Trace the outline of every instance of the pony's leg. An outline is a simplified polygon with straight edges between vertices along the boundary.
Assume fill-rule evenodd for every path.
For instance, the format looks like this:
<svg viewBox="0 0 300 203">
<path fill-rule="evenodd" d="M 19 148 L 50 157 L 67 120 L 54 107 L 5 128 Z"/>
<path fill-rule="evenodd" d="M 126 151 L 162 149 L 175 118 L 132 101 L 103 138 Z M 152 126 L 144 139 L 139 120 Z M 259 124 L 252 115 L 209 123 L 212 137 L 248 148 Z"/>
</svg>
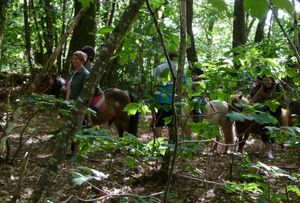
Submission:
<svg viewBox="0 0 300 203">
<path fill-rule="evenodd" d="M 238 139 L 238 152 L 243 152 L 243 149 L 246 143 L 246 141 L 249 137 L 253 127 L 253 123 L 249 121 L 244 121 L 242 122 L 237 122 L 235 123 L 236 128 L 236 132 Z"/>
<path fill-rule="evenodd" d="M 211 153 L 212 153 L 216 151 L 218 146 L 218 142 L 220 141 L 220 137 L 218 137 L 220 136 L 216 137 L 216 142 L 214 142 L 214 144 L 211 150 L 210 149 Z"/>
<path fill-rule="evenodd" d="M 125 130 L 124 129 L 122 126 L 121 122 L 119 120 L 115 119 L 114 118 L 114 123 L 119 135 L 119 137 L 123 137 L 123 134 Z"/>
<path fill-rule="evenodd" d="M 192 137 L 192 131 L 191 127 L 187 124 L 188 118 L 186 119 L 180 118 L 179 123 L 179 125 L 182 131 L 183 135 L 184 135 L 191 139 Z"/>
<path fill-rule="evenodd" d="M 240 134 L 238 137 L 238 152 L 242 153 L 243 151 L 243 149 L 246 143 L 246 140 L 249 138 L 250 134 L 249 132 L 247 132 Z"/>
<path fill-rule="evenodd" d="M 224 141 L 227 146 L 225 146 L 224 151 L 224 153 L 227 153 L 228 151 L 229 146 L 227 145 L 232 144 L 233 144 L 234 140 L 233 131 L 233 123 L 226 119 L 226 120 L 221 123 L 221 128 L 223 132 L 224 137 Z"/>
</svg>

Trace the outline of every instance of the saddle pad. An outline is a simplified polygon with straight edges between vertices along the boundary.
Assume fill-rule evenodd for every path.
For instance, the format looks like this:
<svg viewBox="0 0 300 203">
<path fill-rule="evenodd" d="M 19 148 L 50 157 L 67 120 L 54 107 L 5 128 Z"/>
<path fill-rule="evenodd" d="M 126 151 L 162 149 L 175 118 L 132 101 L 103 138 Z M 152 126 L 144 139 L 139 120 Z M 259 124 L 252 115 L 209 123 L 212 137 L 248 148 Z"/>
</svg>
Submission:
<svg viewBox="0 0 300 203">
<path fill-rule="evenodd" d="M 105 105 L 105 94 L 103 94 L 105 93 L 101 94 L 97 96 L 93 97 L 91 104 L 91 107 L 99 112 L 104 111 L 106 106 Z"/>
</svg>

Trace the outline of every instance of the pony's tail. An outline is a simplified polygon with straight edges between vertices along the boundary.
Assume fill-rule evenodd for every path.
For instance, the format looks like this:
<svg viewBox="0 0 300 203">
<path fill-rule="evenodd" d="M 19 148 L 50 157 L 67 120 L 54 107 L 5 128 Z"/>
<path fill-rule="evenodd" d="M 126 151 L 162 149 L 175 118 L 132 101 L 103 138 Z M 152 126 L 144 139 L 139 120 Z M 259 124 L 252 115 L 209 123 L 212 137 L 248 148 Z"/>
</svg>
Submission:
<svg viewBox="0 0 300 203">
<path fill-rule="evenodd" d="M 130 115 L 129 126 L 128 131 L 129 133 L 134 135 L 137 136 L 138 130 L 139 117 L 140 113 L 138 112 L 137 111 L 135 115 Z M 130 97 L 131 103 L 134 102 L 135 102 L 135 98 L 130 92 L 129 95 Z"/>
</svg>

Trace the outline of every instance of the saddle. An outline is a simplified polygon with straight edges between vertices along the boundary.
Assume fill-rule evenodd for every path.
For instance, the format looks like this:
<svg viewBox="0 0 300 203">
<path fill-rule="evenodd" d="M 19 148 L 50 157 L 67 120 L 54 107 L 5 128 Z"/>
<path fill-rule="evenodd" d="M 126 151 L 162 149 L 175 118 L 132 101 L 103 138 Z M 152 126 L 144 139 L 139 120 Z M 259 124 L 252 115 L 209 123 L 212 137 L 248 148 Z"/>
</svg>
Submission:
<svg viewBox="0 0 300 203">
<path fill-rule="evenodd" d="M 95 111 L 97 112 L 101 112 L 105 110 L 106 106 L 105 101 L 105 93 L 103 92 L 93 97 L 91 104 L 91 108 Z"/>
</svg>

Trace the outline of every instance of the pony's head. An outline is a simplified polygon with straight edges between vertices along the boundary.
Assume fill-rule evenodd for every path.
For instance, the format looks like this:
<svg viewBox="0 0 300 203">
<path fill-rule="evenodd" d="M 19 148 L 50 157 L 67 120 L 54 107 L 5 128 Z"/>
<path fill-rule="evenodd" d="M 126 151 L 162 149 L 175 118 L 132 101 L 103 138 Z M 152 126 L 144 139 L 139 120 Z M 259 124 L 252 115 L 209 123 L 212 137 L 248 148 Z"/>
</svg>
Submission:
<svg viewBox="0 0 300 203">
<path fill-rule="evenodd" d="M 38 77 L 34 82 L 35 82 L 35 87 L 34 92 L 39 94 L 43 93 L 53 95 L 57 97 L 59 97 L 61 94 L 61 90 L 62 86 L 66 84 L 66 80 L 59 75 L 55 73 L 50 73 L 52 74 L 43 74 Z"/>
<path fill-rule="evenodd" d="M 240 109 L 239 105 L 237 104 L 250 104 L 250 101 L 245 97 L 241 94 L 235 94 L 230 96 L 231 100 L 231 103 L 232 107 L 237 108 L 235 109 Z"/>
</svg>

